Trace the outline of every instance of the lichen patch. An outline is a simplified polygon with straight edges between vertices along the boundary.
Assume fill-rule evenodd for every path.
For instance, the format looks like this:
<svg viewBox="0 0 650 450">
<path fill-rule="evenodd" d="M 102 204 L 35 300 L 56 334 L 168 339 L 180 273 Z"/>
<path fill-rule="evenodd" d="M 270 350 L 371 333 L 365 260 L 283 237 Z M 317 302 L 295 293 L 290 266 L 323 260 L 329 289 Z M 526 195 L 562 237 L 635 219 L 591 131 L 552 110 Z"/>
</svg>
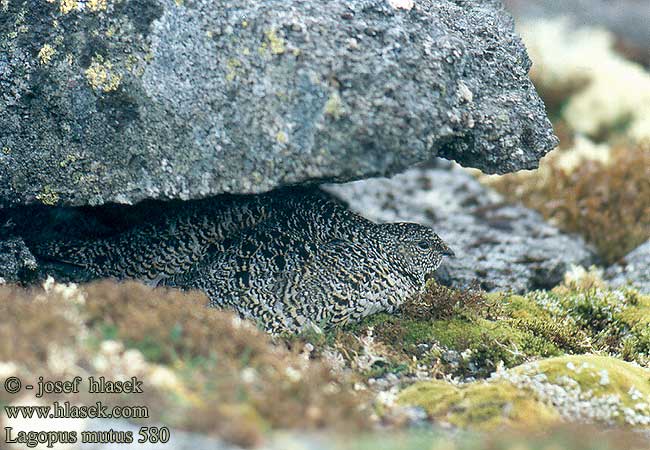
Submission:
<svg viewBox="0 0 650 450">
<path fill-rule="evenodd" d="M 98 55 L 96 55 L 92 60 L 91 64 L 85 72 L 86 78 L 91 87 L 96 91 L 100 91 L 106 93 L 114 91 L 119 87 L 122 77 L 122 76 L 114 72 L 113 66 L 111 62 Z"/>
<path fill-rule="evenodd" d="M 51 61 L 53 57 L 56 53 L 56 51 L 51 45 L 47 44 L 45 44 L 41 49 L 38 54 L 39 63 L 42 65 L 48 65 Z"/>
<path fill-rule="evenodd" d="M 285 42 L 283 38 L 277 35 L 277 31 L 274 29 L 270 29 L 265 32 L 266 41 L 262 44 L 261 48 L 261 52 L 268 50 L 274 55 L 279 55 L 285 53 Z"/>
<path fill-rule="evenodd" d="M 79 11 L 86 10 L 93 12 L 106 11 L 108 4 L 108 0 L 88 0 L 84 1 L 72 0 L 60 0 L 59 8 L 61 13 L 65 15 L 75 10 Z"/>
<path fill-rule="evenodd" d="M 58 193 L 49 186 L 45 186 L 42 192 L 36 195 L 36 198 L 44 204 L 49 206 L 53 206 L 57 204 L 60 198 Z"/>
</svg>

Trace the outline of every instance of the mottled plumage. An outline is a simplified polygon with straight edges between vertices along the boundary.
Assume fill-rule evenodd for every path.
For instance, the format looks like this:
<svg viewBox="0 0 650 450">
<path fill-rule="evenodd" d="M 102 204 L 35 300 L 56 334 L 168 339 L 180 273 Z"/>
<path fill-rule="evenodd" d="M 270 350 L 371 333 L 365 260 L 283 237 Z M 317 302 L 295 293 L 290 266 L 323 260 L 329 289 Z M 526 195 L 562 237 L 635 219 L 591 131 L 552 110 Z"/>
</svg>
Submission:
<svg viewBox="0 0 650 450">
<path fill-rule="evenodd" d="M 158 284 L 201 289 L 209 296 L 211 306 L 232 308 L 271 331 L 299 330 L 309 326 L 325 326 L 354 321 L 377 311 L 390 311 L 423 286 L 426 277 L 438 267 L 443 256 L 452 252 L 433 231 L 421 225 L 404 223 L 375 224 L 348 210 L 344 205 L 318 190 L 289 190 L 265 195 L 237 197 L 228 203 L 201 204 L 157 223 L 140 226 L 110 238 L 68 244 L 52 243 L 35 247 L 41 256 L 80 268 L 94 277 L 134 278 Z"/>
</svg>

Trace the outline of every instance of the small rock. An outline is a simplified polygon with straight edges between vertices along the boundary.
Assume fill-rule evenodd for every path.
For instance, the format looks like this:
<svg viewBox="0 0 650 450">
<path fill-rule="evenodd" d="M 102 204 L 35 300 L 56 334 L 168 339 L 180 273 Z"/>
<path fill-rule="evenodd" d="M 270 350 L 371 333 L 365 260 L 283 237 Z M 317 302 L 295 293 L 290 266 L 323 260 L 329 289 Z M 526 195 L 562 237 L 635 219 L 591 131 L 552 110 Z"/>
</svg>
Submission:
<svg viewBox="0 0 650 450">
<path fill-rule="evenodd" d="M 650 239 L 623 258 L 622 262 L 611 267 L 606 272 L 605 277 L 615 286 L 622 286 L 629 285 L 637 289 L 644 294 L 650 294 Z"/>
</svg>

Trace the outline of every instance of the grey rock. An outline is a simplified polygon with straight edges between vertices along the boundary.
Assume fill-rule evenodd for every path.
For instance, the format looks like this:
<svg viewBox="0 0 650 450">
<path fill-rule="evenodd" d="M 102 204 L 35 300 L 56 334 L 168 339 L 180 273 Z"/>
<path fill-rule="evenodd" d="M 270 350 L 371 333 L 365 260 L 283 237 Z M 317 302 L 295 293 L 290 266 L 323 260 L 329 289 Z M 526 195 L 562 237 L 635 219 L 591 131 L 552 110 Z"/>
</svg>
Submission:
<svg viewBox="0 0 650 450">
<path fill-rule="evenodd" d="M 18 237 L 9 237 L 5 238 L 0 238 L 0 284 L 25 282 L 31 279 L 35 274 L 38 267 L 36 260 L 22 239 Z"/>
<path fill-rule="evenodd" d="M 571 264 L 590 265 L 595 262 L 594 252 L 579 237 L 566 235 L 544 221 L 538 213 L 521 206 L 505 204 L 499 194 L 485 187 L 463 169 L 443 163 L 440 167 L 413 169 L 391 179 L 372 179 L 340 185 L 330 185 L 325 188 L 349 203 L 351 208 L 376 221 L 412 221 L 431 226 L 456 254 L 456 258 L 446 259 L 436 273 L 436 278 L 444 284 L 459 287 L 467 287 L 476 282 L 487 291 L 506 290 L 519 292 L 552 287 L 559 283 Z"/>
<path fill-rule="evenodd" d="M 650 3 L 646 0 L 569 0 L 505 0 L 506 7 L 518 18 L 522 20 L 528 20 L 538 18 L 549 18 L 561 16 L 570 20 L 577 26 L 599 26 L 608 29 L 621 39 L 625 47 L 637 54 L 646 64 L 650 64 Z"/>
<path fill-rule="evenodd" d="M 650 240 L 631 252 L 623 258 L 621 262 L 610 267 L 606 272 L 606 277 L 613 286 L 631 286 L 637 289 L 644 294 L 650 294 Z"/>
<path fill-rule="evenodd" d="M 37 8 L 24 1 L 0 2 L 0 207 L 20 204 L 97 205 L 110 202 L 131 203 L 150 198 L 196 198 L 223 193 L 259 193 L 284 185 L 327 180 L 339 181 L 391 174 L 438 155 L 490 172 L 507 172 L 536 166 L 540 158 L 557 143 L 541 102 L 528 78 L 529 58 L 499 0 L 418 0 L 411 10 L 394 8 L 388 0 L 337 0 L 324 3 L 314 0 L 220 1 L 126 0 L 119 2 L 80 2 L 40 2 Z"/>
</svg>

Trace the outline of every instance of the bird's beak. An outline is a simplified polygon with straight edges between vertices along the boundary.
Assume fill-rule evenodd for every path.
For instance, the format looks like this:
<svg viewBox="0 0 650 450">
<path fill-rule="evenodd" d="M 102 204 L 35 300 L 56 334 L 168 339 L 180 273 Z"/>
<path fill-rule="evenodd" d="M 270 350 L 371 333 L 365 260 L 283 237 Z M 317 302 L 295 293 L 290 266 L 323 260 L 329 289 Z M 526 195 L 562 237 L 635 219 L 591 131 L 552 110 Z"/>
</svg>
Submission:
<svg viewBox="0 0 650 450">
<path fill-rule="evenodd" d="M 454 257 L 456 256 L 453 250 L 447 246 L 443 244 L 442 253 L 442 255 L 450 257 Z"/>
</svg>

